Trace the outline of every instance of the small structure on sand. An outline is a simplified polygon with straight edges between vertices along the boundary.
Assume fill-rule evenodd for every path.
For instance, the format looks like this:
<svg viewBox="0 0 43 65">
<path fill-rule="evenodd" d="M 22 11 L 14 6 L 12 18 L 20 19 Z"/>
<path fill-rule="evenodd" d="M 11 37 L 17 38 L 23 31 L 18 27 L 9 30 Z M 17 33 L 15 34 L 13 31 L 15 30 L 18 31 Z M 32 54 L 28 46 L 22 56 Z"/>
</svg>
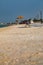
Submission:
<svg viewBox="0 0 43 65">
<path fill-rule="evenodd" d="M 25 16 L 18 16 L 16 19 L 16 24 L 19 24 L 22 20 L 24 17 Z"/>
</svg>

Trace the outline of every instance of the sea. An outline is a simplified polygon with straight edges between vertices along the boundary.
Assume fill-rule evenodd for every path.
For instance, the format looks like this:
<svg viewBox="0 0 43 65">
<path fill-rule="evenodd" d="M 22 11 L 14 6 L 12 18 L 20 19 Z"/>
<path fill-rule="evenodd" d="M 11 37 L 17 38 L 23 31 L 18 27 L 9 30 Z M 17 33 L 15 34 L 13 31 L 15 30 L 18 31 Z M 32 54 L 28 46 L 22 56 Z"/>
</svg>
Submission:
<svg viewBox="0 0 43 65">
<path fill-rule="evenodd" d="M 0 24 L 0 28 L 6 27 L 10 25 L 4 24 Z"/>
</svg>

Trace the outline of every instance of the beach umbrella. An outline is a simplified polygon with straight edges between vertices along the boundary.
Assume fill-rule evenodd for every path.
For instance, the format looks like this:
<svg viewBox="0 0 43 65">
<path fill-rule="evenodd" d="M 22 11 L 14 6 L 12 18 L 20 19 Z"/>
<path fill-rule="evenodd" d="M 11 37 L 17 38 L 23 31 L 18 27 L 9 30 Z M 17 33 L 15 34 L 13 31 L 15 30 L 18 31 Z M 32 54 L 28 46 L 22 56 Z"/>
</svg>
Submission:
<svg viewBox="0 0 43 65">
<path fill-rule="evenodd" d="M 23 19 L 25 17 L 23 16 L 18 16 L 17 19 Z"/>
</svg>

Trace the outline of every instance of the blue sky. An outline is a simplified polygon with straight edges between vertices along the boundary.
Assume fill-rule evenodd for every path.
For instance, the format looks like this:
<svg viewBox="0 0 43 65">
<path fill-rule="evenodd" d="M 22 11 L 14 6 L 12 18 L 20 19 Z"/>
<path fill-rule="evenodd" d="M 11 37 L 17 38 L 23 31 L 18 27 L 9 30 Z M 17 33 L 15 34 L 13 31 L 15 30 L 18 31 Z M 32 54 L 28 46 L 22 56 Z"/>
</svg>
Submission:
<svg viewBox="0 0 43 65">
<path fill-rule="evenodd" d="M 43 0 L 0 0 L 0 21 L 2 22 L 6 22 L 15 21 L 16 17 L 20 15 L 24 16 L 25 19 L 34 18 L 36 16 L 38 16 L 36 15 L 40 13 L 40 11 L 41 9 L 43 13 Z"/>
</svg>

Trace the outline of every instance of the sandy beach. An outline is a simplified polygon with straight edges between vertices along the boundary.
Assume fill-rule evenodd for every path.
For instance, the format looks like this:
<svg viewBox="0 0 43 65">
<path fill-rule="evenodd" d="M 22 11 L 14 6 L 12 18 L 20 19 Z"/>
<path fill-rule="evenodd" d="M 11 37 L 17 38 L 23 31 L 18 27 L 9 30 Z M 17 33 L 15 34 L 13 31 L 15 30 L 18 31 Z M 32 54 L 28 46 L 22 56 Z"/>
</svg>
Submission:
<svg viewBox="0 0 43 65">
<path fill-rule="evenodd" d="M 12 26 L 7 27 L 3 28 L 0 28 L 0 65 L 43 65 L 43 27 L 32 27 L 28 28 L 30 27 L 26 28 L 25 29 L 25 25 L 14 25 Z"/>
</svg>

